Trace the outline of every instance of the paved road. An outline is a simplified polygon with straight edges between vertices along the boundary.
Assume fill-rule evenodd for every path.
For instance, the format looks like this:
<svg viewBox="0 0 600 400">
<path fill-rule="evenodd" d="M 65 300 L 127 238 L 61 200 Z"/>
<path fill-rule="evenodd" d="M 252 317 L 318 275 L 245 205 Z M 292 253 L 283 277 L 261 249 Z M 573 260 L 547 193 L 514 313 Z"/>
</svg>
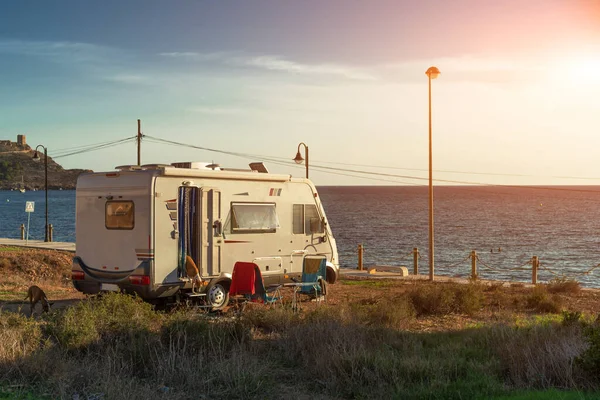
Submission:
<svg viewBox="0 0 600 400">
<path fill-rule="evenodd" d="M 24 240 L 16 239 L 0 238 L 0 245 L 24 247 L 44 249 L 58 250 L 62 250 L 71 252 L 75 253 L 75 243 L 65 242 L 46 242 L 38 240 Z"/>
</svg>

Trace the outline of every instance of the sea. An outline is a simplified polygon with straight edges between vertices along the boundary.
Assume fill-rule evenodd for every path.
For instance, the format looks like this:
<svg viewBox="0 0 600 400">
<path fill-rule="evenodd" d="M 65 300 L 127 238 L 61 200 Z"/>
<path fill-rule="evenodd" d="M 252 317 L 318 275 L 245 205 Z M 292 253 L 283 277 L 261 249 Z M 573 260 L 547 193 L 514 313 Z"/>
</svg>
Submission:
<svg viewBox="0 0 600 400">
<path fill-rule="evenodd" d="M 531 282 L 531 260 L 534 255 L 540 258 L 538 281 L 543 282 L 562 277 L 579 280 L 584 287 L 600 287 L 600 268 L 594 270 L 600 263 L 600 186 L 522 187 L 494 186 L 435 186 L 434 191 L 434 215 L 435 275 L 466 277 L 471 275 L 471 251 L 476 250 L 478 274 L 481 278 L 521 282 Z M 360 243 L 364 248 L 363 261 L 365 267 L 382 266 L 404 266 L 413 271 L 413 248 L 419 248 L 419 273 L 429 274 L 428 186 L 320 186 L 318 190 L 337 243 L 341 267 L 346 268 L 358 268 L 357 248 Z M 44 191 L 0 191 L 0 237 L 19 238 L 21 224 L 29 228 L 29 239 L 44 240 L 45 196 Z M 75 190 L 51 190 L 48 194 L 48 208 L 49 222 L 54 228 L 54 241 L 75 242 Z M 34 213 L 25 212 L 26 201 L 34 201 Z"/>
</svg>

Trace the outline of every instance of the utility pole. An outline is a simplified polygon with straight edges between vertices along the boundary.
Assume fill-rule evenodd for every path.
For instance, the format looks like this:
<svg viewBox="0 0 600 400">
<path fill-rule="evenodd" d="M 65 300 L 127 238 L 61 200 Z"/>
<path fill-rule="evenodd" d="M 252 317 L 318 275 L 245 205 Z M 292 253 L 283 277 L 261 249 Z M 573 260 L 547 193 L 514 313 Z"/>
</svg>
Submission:
<svg viewBox="0 0 600 400">
<path fill-rule="evenodd" d="M 141 166 L 141 140 L 142 136 L 141 131 L 141 122 L 139 118 L 137 121 L 138 128 L 137 139 L 137 165 L 140 166 Z"/>
</svg>

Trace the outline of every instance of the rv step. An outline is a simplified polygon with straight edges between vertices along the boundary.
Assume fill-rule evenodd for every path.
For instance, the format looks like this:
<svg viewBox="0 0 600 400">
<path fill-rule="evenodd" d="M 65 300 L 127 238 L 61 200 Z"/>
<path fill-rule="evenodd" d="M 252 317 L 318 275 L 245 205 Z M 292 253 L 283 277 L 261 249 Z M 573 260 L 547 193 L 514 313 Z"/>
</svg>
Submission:
<svg viewBox="0 0 600 400">
<path fill-rule="evenodd" d="M 185 296 L 190 297 L 196 298 L 197 297 L 205 297 L 206 295 L 206 293 L 185 293 Z"/>
</svg>

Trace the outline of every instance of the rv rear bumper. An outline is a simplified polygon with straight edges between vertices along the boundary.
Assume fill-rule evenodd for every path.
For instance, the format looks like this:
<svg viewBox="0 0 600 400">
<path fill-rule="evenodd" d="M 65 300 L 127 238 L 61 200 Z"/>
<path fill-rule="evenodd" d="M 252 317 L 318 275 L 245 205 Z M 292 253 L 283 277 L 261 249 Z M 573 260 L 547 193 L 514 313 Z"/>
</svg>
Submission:
<svg viewBox="0 0 600 400">
<path fill-rule="evenodd" d="M 151 266 L 150 262 L 146 261 L 142 262 L 136 269 L 114 278 L 110 276 L 104 275 L 100 276 L 96 271 L 87 266 L 80 257 L 74 257 L 72 268 L 72 279 L 75 289 L 85 294 L 97 294 L 103 291 L 116 291 L 131 294 L 135 294 L 145 300 L 150 300 L 175 294 L 179 290 L 180 285 L 167 286 L 163 285 L 158 286 L 154 285 L 150 277 Z"/>
</svg>

